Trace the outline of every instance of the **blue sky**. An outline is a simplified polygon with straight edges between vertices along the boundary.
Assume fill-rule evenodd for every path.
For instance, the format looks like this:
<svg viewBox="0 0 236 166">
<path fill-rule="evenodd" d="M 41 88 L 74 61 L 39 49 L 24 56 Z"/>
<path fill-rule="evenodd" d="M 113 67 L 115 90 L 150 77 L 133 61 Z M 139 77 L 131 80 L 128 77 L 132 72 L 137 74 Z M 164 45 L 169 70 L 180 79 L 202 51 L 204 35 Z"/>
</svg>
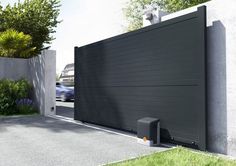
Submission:
<svg viewBox="0 0 236 166">
<path fill-rule="evenodd" d="M 57 73 L 60 73 L 61 71 L 67 63 L 73 63 L 74 55 L 74 46 L 81 46 L 123 33 L 124 27 L 126 23 L 123 15 L 122 10 L 128 0 L 66 0 L 61 0 L 61 5 L 62 3 L 59 19 L 64 21 L 58 25 L 57 33 L 53 35 L 57 38 L 53 41 L 51 49 L 57 50 Z M 1 4 L 4 6 L 9 3 L 12 4 L 19 0 L 1 0 Z"/>
</svg>

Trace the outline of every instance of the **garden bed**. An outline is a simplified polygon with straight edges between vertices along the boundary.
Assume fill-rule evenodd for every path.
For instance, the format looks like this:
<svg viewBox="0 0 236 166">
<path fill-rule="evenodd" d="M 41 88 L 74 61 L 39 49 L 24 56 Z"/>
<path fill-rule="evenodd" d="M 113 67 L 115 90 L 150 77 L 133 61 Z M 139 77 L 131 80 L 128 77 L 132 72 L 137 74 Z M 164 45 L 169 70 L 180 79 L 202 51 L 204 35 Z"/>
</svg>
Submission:
<svg viewBox="0 0 236 166">
<path fill-rule="evenodd" d="M 32 85 L 27 81 L 28 80 L 22 79 L 16 81 L 7 79 L 4 79 L 0 80 L 0 116 L 19 115 L 25 115 L 34 114 L 38 113 L 38 110 L 37 110 L 33 101 L 30 94 L 32 90 Z"/>
</svg>

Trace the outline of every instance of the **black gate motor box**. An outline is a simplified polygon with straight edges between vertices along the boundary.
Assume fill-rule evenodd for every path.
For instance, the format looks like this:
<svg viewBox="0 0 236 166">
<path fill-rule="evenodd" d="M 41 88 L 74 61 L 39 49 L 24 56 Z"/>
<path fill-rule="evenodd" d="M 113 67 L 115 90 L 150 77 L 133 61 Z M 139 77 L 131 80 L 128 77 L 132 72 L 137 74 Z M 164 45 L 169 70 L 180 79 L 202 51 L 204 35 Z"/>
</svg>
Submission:
<svg viewBox="0 0 236 166">
<path fill-rule="evenodd" d="M 155 118 L 147 117 L 140 119 L 137 122 L 137 131 L 138 143 L 140 143 L 149 146 L 155 146 L 160 145 L 160 120 Z"/>
</svg>

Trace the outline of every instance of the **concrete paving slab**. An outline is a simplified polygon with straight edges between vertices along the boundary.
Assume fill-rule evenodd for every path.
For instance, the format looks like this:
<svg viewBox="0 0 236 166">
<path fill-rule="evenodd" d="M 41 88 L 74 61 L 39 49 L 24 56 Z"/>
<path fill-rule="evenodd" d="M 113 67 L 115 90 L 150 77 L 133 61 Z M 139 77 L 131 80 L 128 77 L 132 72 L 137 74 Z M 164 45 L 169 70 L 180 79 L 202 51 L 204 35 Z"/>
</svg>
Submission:
<svg viewBox="0 0 236 166">
<path fill-rule="evenodd" d="M 38 116 L 27 116 L 29 117 L 0 118 L 0 166 L 63 166 L 80 165 L 87 166 L 100 165 L 112 162 L 131 158 L 159 151 L 167 150 L 163 147 L 147 147 L 136 143 L 136 139 L 97 129 L 48 117 Z"/>
</svg>

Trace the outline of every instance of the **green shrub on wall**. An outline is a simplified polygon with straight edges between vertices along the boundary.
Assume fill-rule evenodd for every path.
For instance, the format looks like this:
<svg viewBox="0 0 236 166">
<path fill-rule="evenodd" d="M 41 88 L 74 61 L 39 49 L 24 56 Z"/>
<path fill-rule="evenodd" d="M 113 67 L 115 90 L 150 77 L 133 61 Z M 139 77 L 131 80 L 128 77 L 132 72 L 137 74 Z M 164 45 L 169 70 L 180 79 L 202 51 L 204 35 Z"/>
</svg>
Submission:
<svg viewBox="0 0 236 166">
<path fill-rule="evenodd" d="M 24 32 L 19 32 L 13 29 L 10 29 L 3 32 L 0 32 L 0 56 L 5 57 L 24 58 L 29 58 L 33 53 L 36 48 L 35 47 L 31 47 L 32 41 L 32 40 L 31 36 L 23 33 Z"/>
<path fill-rule="evenodd" d="M 5 79 L 1 80 L 0 81 L 0 115 L 5 115 L 24 114 L 28 114 L 35 113 L 36 111 L 36 109 L 34 108 L 32 100 L 28 99 L 30 98 L 30 93 L 32 88 L 28 81 L 21 79 L 17 81 L 16 81 Z"/>
</svg>

